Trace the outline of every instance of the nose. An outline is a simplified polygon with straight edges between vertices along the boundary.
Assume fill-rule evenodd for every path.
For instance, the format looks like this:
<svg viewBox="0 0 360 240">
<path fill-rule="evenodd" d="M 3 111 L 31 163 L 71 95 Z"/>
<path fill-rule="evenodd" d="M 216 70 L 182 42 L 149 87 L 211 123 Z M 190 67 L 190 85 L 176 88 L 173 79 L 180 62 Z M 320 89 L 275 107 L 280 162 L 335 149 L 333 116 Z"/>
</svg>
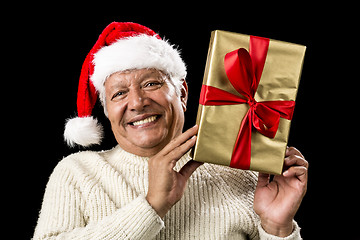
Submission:
<svg viewBox="0 0 360 240">
<path fill-rule="evenodd" d="M 141 111 L 148 105 L 147 102 L 148 102 L 143 90 L 139 89 L 135 89 L 130 91 L 129 90 L 128 101 L 128 109 L 132 111 Z"/>
</svg>

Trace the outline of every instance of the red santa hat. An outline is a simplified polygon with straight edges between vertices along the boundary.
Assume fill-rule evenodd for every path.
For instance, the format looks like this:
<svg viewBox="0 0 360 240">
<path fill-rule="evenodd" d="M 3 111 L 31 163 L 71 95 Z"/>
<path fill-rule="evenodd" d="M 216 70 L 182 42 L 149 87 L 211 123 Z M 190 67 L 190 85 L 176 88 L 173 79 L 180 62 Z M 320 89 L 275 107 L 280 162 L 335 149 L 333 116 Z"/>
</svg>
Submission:
<svg viewBox="0 0 360 240">
<path fill-rule="evenodd" d="M 91 114 L 99 94 L 101 102 L 103 103 L 105 114 L 107 114 L 105 104 L 105 89 L 104 84 L 108 76 L 116 72 L 133 69 L 154 68 L 160 70 L 169 75 L 176 88 L 180 88 L 181 82 L 186 76 L 186 67 L 177 49 L 167 41 L 163 40 L 152 30 L 139 24 L 127 22 L 113 22 L 106 27 L 101 34 L 93 47 L 88 54 L 83 64 L 80 76 L 77 97 L 77 108 L 78 116 L 72 119 L 68 119 L 65 126 L 64 137 L 68 145 L 72 146 L 76 145 L 87 146 L 94 144 L 100 144 L 103 136 L 103 129 L 100 123 Z"/>
</svg>

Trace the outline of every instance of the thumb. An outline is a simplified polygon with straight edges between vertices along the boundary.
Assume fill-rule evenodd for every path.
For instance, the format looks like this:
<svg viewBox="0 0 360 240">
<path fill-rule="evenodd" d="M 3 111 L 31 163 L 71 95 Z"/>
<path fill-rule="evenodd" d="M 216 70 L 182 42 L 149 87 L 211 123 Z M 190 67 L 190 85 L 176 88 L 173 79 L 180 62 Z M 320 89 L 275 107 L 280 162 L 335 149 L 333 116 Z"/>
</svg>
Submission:
<svg viewBox="0 0 360 240">
<path fill-rule="evenodd" d="M 190 160 L 183 166 L 179 172 L 182 176 L 183 175 L 187 180 L 197 168 L 203 164 L 203 162 L 199 162 L 192 160 Z"/>
</svg>

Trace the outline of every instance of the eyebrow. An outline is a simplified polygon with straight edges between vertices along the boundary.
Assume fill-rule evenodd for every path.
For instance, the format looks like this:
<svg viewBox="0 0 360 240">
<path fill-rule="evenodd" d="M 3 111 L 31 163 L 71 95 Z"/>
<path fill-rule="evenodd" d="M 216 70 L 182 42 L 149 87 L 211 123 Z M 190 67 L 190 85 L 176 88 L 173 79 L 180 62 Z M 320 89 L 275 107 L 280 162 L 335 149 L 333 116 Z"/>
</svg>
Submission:
<svg viewBox="0 0 360 240">
<path fill-rule="evenodd" d="M 152 71 L 151 72 L 147 72 L 147 73 L 143 75 L 139 78 L 140 82 L 155 75 L 156 75 L 156 78 L 161 78 L 163 77 L 162 73 L 163 74 L 160 70 L 150 69 L 148 69 Z"/>
</svg>

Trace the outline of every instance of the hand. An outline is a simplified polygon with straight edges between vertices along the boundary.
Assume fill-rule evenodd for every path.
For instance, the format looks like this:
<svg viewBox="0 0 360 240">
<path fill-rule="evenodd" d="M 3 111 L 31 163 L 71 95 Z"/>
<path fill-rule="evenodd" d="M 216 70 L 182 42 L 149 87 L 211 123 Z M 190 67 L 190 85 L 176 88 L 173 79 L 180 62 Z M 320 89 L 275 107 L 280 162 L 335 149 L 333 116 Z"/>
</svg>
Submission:
<svg viewBox="0 0 360 240">
<path fill-rule="evenodd" d="M 198 126 L 196 125 L 179 136 L 175 138 L 157 154 L 149 159 L 149 186 L 146 198 L 149 203 L 155 210 L 162 219 L 175 203 L 180 200 L 184 193 L 187 181 L 191 175 L 202 163 L 191 160 L 186 164 L 182 168 L 179 172 L 173 170 L 178 160 L 192 147 L 193 147 L 196 141 L 196 134 L 198 130 Z"/>
<path fill-rule="evenodd" d="M 254 210 L 259 215 L 263 229 L 270 234 L 285 237 L 291 234 L 293 230 L 292 221 L 297 211 L 306 192 L 307 187 L 308 169 L 308 163 L 303 156 L 294 146 L 286 149 L 284 164 L 284 172 L 280 175 L 274 177 L 273 181 L 269 182 L 270 174 L 259 173 L 258 181 L 254 198 Z"/>
</svg>

